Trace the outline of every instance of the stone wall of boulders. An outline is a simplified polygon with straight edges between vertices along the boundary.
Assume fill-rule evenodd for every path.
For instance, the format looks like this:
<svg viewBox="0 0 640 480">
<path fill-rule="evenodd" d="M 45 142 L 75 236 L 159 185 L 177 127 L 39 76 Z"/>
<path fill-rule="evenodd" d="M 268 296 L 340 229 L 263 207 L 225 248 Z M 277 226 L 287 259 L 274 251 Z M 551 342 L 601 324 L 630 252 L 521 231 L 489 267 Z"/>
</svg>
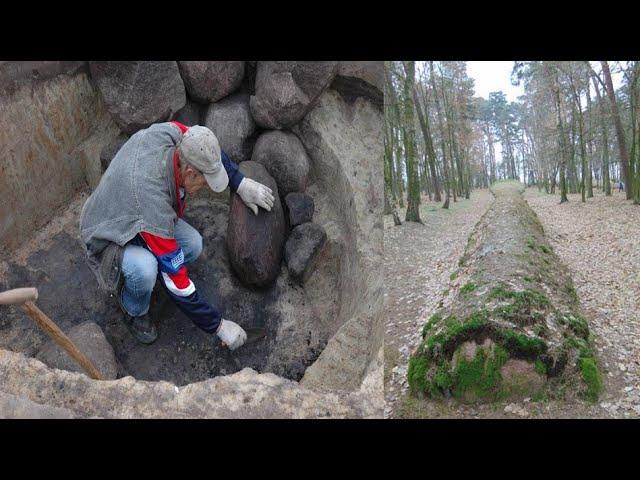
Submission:
<svg viewBox="0 0 640 480">
<path fill-rule="evenodd" d="M 279 196 L 272 212 L 261 211 L 256 219 L 236 195 L 232 195 L 227 241 L 231 264 L 239 279 L 249 286 L 265 287 L 274 283 L 280 271 L 280 263 L 284 257 L 292 278 L 302 285 L 309 277 L 327 237 L 322 225 L 311 224 L 313 215 L 313 198 L 305 194 L 310 170 L 310 159 L 303 143 L 292 131 L 318 102 L 320 97 L 330 86 L 334 86 L 351 103 L 362 97 L 378 108 L 382 108 L 382 62 L 306 62 L 284 61 L 246 62 L 239 61 L 90 62 L 91 75 L 111 114 L 123 133 L 103 149 L 100 161 L 105 168 L 129 134 L 157 122 L 175 119 L 189 126 L 196 124 L 205 125 L 215 133 L 223 150 L 237 163 L 253 162 L 242 166 L 248 176 L 272 186 Z"/>
</svg>

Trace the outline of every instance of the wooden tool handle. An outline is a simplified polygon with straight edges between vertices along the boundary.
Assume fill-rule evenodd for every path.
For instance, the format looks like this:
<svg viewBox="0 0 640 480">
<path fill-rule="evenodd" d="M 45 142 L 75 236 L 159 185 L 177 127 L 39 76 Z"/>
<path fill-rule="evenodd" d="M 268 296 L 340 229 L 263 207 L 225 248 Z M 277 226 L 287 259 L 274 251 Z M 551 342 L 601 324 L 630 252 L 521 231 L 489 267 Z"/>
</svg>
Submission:
<svg viewBox="0 0 640 480">
<path fill-rule="evenodd" d="M 36 288 L 30 287 L 28 288 L 20 288 L 9 290 L 4 292 L 0 292 L 0 305 L 22 304 L 27 301 L 33 301 L 37 300 L 38 296 L 38 292 Z"/>
<path fill-rule="evenodd" d="M 62 348 L 89 374 L 92 379 L 103 380 L 102 375 L 89 359 L 80 351 L 56 324 L 31 301 L 27 300 L 22 306 L 24 311 Z"/>
</svg>

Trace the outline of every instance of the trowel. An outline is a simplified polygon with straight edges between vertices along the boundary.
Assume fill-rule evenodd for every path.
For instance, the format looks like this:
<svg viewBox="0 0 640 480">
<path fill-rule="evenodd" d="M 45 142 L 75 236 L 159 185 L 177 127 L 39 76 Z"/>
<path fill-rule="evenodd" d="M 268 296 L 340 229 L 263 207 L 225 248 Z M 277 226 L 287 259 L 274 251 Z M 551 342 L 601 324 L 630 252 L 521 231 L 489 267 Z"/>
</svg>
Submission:
<svg viewBox="0 0 640 480">
<path fill-rule="evenodd" d="M 251 344 L 265 337 L 266 337 L 266 329 L 259 327 L 253 327 L 255 328 L 250 328 L 244 329 L 247 335 L 247 339 L 244 345 Z"/>
</svg>

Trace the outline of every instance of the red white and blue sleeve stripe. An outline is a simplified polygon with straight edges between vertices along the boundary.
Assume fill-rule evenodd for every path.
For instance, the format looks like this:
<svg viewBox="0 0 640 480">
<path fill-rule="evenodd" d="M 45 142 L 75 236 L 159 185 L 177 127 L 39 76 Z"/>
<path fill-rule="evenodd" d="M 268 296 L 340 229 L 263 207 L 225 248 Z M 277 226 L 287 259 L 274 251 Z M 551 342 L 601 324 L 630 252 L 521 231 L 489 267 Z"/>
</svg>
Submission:
<svg viewBox="0 0 640 480">
<path fill-rule="evenodd" d="M 163 286 L 178 308 L 186 315 L 200 328 L 206 332 L 213 333 L 218 329 L 222 317 L 220 312 L 212 305 L 199 296 L 195 286 L 189 277 L 187 269 L 184 263 L 184 252 L 176 240 L 159 237 L 146 232 L 139 233 L 149 249 L 154 255 L 158 261 L 159 277 Z"/>
</svg>

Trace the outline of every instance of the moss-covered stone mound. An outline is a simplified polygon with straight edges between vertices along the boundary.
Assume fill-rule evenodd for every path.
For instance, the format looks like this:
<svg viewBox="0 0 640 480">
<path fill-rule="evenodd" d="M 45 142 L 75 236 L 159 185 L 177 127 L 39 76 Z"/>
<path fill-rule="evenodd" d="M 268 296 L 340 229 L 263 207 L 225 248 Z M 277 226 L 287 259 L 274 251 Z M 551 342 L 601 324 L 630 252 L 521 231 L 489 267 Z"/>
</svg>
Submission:
<svg viewBox="0 0 640 480">
<path fill-rule="evenodd" d="M 542 226 L 533 211 L 522 197 L 523 185 L 514 181 L 496 183 L 492 188 L 495 199 L 470 236 L 467 246 L 438 310 L 429 318 L 422 330 L 423 340 L 411 357 L 408 370 L 410 393 L 417 396 L 444 397 L 452 396 L 465 402 L 483 402 L 526 397 L 536 399 L 576 395 L 595 402 L 601 389 L 601 379 L 591 341 L 588 325 L 580 310 L 578 298 L 569 273 L 546 240 Z"/>
</svg>

